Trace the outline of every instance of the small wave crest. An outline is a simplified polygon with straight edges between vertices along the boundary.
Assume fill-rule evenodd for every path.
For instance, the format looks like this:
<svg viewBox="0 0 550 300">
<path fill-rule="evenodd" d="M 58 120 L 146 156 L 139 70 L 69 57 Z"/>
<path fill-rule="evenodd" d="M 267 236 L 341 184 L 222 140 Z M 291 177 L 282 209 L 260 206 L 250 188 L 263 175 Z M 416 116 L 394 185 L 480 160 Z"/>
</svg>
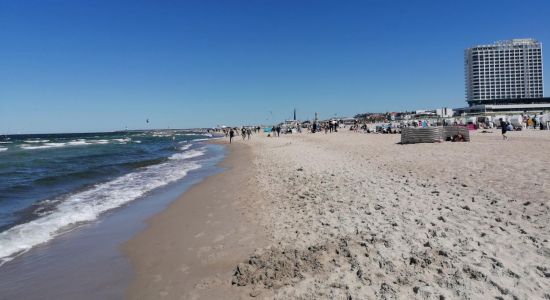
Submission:
<svg viewBox="0 0 550 300">
<path fill-rule="evenodd" d="M 45 149 L 52 148 L 56 148 L 63 147 L 67 145 L 67 143 L 46 143 L 43 145 L 34 146 L 32 145 L 26 144 L 22 144 L 20 147 L 25 150 Z"/>
<path fill-rule="evenodd" d="M 113 139 L 112 141 L 118 142 L 121 143 L 126 143 L 131 141 L 133 139 L 129 138 L 123 138 L 121 139 Z"/>
<path fill-rule="evenodd" d="M 96 144 L 108 144 L 109 142 L 109 140 L 106 140 L 103 139 L 99 140 L 90 140 L 91 143 Z"/>
<path fill-rule="evenodd" d="M 6 151 L 9 149 L 5 147 L 0 147 L 0 152 Z"/>
<path fill-rule="evenodd" d="M 183 151 L 187 150 L 193 145 L 191 144 L 187 144 L 182 146 L 179 148 L 182 152 Z"/>
<path fill-rule="evenodd" d="M 204 155 L 205 151 L 204 147 L 199 149 L 194 149 L 186 151 L 182 153 L 176 153 L 170 156 L 169 159 L 174 160 L 183 160 L 198 157 Z"/>
<path fill-rule="evenodd" d="M 50 141 L 45 139 L 43 140 L 37 139 L 39 140 L 25 140 L 22 142 L 27 143 L 45 143 Z"/>
<path fill-rule="evenodd" d="M 105 139 L 90 139 L 92 140 L 82 139 L 73 140 L 66 142 L 45 142 L 46 140 L 29 140 L 25 141 L 25 144 L 21 144 L 19 148 L 26 150 L 46 149 L 55 148 L 59 148 L 67 146 L 78 146 L 99 145 L 108 144 L 114 142 L 114 143 L 125 144 L 131 140 L 131 138 L 124 138 L 122 139 L 113 139 L 109 140 Z M 43 144 L 37 144 L 41 142 Z"/>
<path fill-rule="evenodd" d="M 78 140 L 74 140 L 67 143 L 67 145 L 74 146 L 78 146 L 90 144 L 84 139 L 80 139 Z"/>
</svg>

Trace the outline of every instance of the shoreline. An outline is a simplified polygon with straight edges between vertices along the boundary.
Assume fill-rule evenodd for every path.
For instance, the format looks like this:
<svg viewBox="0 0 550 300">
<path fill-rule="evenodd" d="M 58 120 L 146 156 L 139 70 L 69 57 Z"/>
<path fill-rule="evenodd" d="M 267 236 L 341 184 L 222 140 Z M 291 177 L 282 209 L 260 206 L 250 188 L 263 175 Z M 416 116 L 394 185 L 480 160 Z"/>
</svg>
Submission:
<svg viewBox="0 0 550 300">
<path fill-rule="evenodd" d="M 97 220 L 81 224 L 68 231 L 56 236 L 49 241 L 38 245 L 0 266 L 0 299 L 24 298 L 29 299 L 99 299 L 123 299 L 133 274 L 129 261 L 120 249 L 121 245 L 146 228 L 145 220 L 164 210 L 183 193 L 209 176 L 220 172 L 218 165 L 225 153 L 221 145 L 208 145 L 205 154 L 194 160 L 200 161 L 201 168 L 191 171 L 182 179 L 153 190 L 142 197 L 100 215 Z"/>
<path fill-rule="evenodd" d="M 231 279 L 236 265 L 247 258 L 256 249 L 266 245 L 261 228 L 247 217 L 243 205 L 247 200 L 258 196 L 258 191 L 252 183 L 250 174 L 255 171 L 252 165 L 253 152 L 250 146 L 237 142 L 232 144 L 226 144 L 227 155 L 219 165 L 224 170 L 205 179 L 187 190 L 162 211 L 148 219 L 146 228 L 123 244 L 121 248 L 133 267 L 133 278 L 126 295 L 129 299 L 180 298 L 211 298 L 238 299 L 246 295 L 251 291 L 232 286 Z"/>
</svg>

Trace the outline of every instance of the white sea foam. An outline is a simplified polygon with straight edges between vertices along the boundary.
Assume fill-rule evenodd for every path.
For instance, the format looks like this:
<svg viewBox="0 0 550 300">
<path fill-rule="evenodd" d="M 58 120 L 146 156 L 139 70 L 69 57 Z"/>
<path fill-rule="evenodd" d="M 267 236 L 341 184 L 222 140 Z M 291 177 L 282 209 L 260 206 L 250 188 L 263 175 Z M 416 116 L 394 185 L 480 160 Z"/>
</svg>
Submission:
<svg viewBox="0 0 550 300">
<path fill-rule="evenodd" d="M 205 151 L 204 153 L 205 149 L 203 148 L 199 149 L 195 149 L 191 150 L 181 153 L 176 153 L 169 157 L 169 159 L 174 160 L 183 160 L 191 158 L 198 157 L 204 155 Z"/>
<path fill-rule="evenodd" d="M 43 149 L 54 148 L 63 147 L 67 145 L 67 143 L 46 143 L 43 145 L 35 146 L 27 144 L 22 144 L 20 147 L 23 149 L 28 150 Z"/>
<path fill-rule="evenodd" d="M 6 151 L 9 149 L 5 147 L 0 147 L 0 152 Z"/>
<path fill-rule="evenodd" d="M 67 142 L 49 143 L 45 143 L 41 145 L 27 144 L 23 144 L 20 146 L 22 149 L 29 150 L 56 148 L 68 146 L 84 146 L 96 144 L 107 144 L 111 142 L 108 140 L 94 140 L 78 139 L 76 140 L 72 140 Z M 114 141 L 122 143 L 126 143 L 129 139 L 116 139 L 112 141 Z M 25 142 L 30 142 L 29 140 Z"/>
<path fill-rule="evenodd" d="M 154 137 L 167 137 L 172 136 L 175 134 L 171 132 L 155 132 L 151 135 Z"/>
<path fill-rule="evenodd" d="M 27 251 L 37 245 L 48 241 L 60 234 L 72 229 L 78 224 L 95 220 L 103 212 L 116 208 L 140 197 L 154 189 L 182 178 L 190 171 L 201 167 L 199 163 L 181 160 L 172 161 L 144 168 L 140 170 L 117 178 L 111 181 L 96 185 L 88 190 L 74 194 L 59 203 L 53 211 L 27 223 L 18 225 L 0 233 L 0 265 Z"/>
<path fill-rule="evenodd" d="M 131 141 L 131 138 L 125 138 L 121 139 L 113 139 L 112 141 L 118 142 L 121 143 L 126 143 Z"/>
<path fill-rule="evenodd" d="M 0 144 L 10 144 L 14 142 L 8 141 L 0 141 Z"/>
<path fill-rule="evenodd" d="M 22 142 L 29 143 L 45 143 L 50 141 L 48 140 L 26 140 Z"/>
<path fill-rule="evenodd" d="M 99 140 L 91 140 L 90 142 L 94 144 L 108 144 L 109 142 L 109 140 L 106 140 L 103 139 Z"/>
<path fill-rule="evenodd" d="M 187 144 L 182 146 L 179 148 L 182 152 L 183 151 L 187 150 L 193 145 L 191 144 Z"/>
<path fill-rule="evenodd" d="M 77 146 L 88 145 L 89 143 L 84 139 L 80 139 L 78 140 L 74 140 L 67 143 L 67 145 L 73 146 Z"/>
</svg>

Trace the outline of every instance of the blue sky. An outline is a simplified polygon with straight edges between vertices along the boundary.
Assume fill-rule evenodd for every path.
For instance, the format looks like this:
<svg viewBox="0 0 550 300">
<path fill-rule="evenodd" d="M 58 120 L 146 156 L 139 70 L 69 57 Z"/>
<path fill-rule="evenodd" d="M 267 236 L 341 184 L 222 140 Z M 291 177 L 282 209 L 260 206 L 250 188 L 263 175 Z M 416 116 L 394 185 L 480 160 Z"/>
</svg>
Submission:
<svg viewBox="0 0 550 300">
<path fill-rule="evenodd" d="M 0 134 L 11 133 L 106 131 L 123 129 L 207 127 L 219 124 L 232 125 L 269 123 L 290 117 L 295 106 L 300 118 L 312 118 L 316 110 L 323 117 L 346 115 L 369 111 L 386 111 L 465 106 L 464 91 L 463 52 L 466 47 L 505 39 L 533 37 L 545 44 L 550 43 L 550 0 L 507 1 L 403 1 L 393 0 L 337 1 L 229 1 L 92 1 L 40 1 L 0 0 Z M 550 88 L 547 75 L 544 86 Z"/>
</svg>

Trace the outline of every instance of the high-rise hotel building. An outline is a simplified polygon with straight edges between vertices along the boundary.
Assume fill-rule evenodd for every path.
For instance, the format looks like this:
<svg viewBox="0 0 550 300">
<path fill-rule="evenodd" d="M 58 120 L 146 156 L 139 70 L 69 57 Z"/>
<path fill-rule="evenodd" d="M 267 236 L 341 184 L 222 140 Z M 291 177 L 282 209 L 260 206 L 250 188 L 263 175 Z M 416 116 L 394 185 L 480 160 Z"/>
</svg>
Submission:
<svg viewBox="0 0 550 300">
<path fill-rule="evenodd" d="M 503 104 L 521 101 L 521 99 L 543 98 L 543 77 L 542 46 L 540 42 L 532 39 L 514 39 L 506 41 L 502 41 L 489 45 L 479 45 L 465 50 L 465 63 L 466 97 L 469 105 L 498 104 Z"/>
</svg>

